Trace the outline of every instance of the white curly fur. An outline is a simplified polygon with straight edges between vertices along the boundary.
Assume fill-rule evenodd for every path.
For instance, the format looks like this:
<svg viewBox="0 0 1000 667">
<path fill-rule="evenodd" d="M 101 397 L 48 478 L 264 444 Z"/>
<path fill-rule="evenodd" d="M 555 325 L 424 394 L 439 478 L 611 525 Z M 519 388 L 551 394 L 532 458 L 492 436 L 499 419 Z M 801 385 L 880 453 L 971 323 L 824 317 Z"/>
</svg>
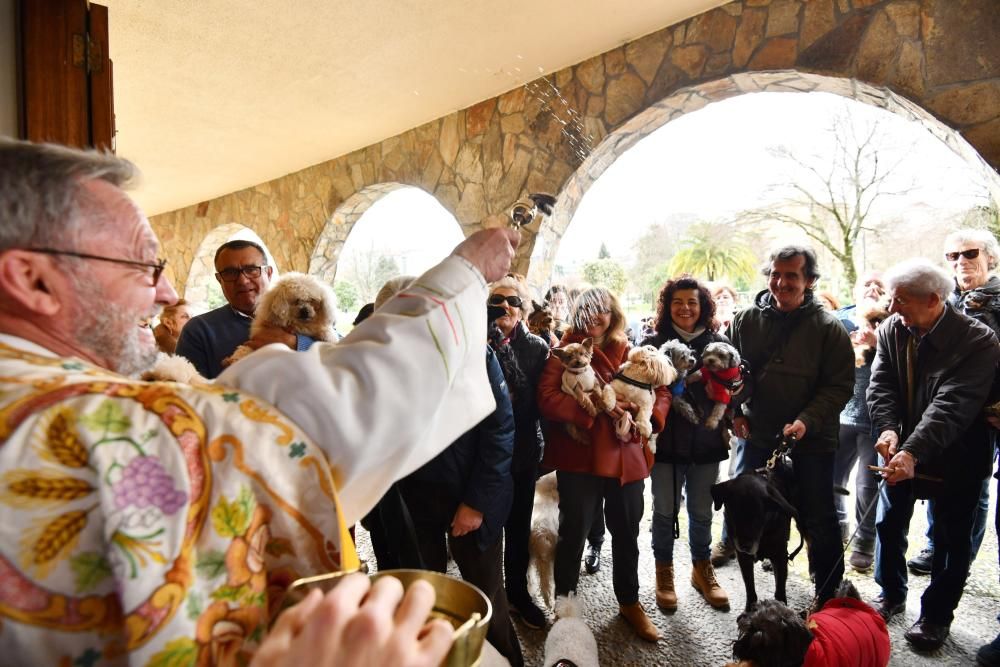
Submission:
<svg viewBox="0 0 1000 667">
<path fill-rule="evenodd" d="M 629 352 L 627 360 L 622 366 L 619 372 L 632 380 L 650 385 L 653 389 L 670 384 L 676 379 L 677 373 L 668 357 L 658 351 L 655 347 L 649 345 L 632 348 Z M 616 394 L 637 405 L 637 411 L 634 417 L 634 423 L 640 434 L 647 439 L 652 435 L 651 415 L 655 397 L 655 393 L 628 383 L 620 379 L 613 379 L 610 384 Z M 633 420 L 631 413 L 626 413 L 617 421 L 616 430 L 620 439 L 628 441 Z M 650 444 L 651 449 L 655 449 L 655 445 Z"/>
<path fill-rule="evenodd" d="M 281 276 L 261 298 L 257 306 L 250 333 L 251 339 L 264 328 L 281 328 L 291 333 L 306 335 L 318 341 L 331 341 L 335 339 L 334 327 L 336 320 L 336 298 L 331 288 L 313 276 L 291 271 Z M 227 366 L 250 354 L 254 349 L 241 344 L 222 364 Z"/>
<path fill-rule="evenodd" d="M 168 381 L 194 385 L 207 385 L 212 383 L 199 374 L 193 364 L 187 359 L 181 356 L 167 354 L 159 352 L 153 367 L 140 375 L 140 379 L 148 381 Z"/>
</svg>

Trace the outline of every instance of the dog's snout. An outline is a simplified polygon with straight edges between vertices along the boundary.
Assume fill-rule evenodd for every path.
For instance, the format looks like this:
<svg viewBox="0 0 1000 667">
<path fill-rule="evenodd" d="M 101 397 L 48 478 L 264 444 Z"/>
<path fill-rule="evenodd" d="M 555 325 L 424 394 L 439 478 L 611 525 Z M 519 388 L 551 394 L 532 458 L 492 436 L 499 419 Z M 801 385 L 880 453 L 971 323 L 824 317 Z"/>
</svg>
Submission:
<svg viewBox="0 0 1000 667">
<path fill-rule="evenodd" d="M 307 305 L 303 305 L 299 307 L 298 314 L 298 319 L 302 320 L 306 320 L 311 318 L 313 314 L 311 309 Z"/>
</svg>

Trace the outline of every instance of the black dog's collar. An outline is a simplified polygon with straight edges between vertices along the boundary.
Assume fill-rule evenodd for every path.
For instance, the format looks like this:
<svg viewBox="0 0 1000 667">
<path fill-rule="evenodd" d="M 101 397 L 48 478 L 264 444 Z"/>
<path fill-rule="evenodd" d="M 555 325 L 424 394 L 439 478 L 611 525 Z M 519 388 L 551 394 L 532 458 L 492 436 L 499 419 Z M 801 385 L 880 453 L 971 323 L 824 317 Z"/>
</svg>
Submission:
<svg viewBox="0 0 1000 667">
<path fill-rule="evenodd" d="M 613 376 L 613 379 L 618 379 L 628 384 L 645 390 L 651 392 L 653 392 L 652 384 L 638 381 L 628 377 L 622 372 L 620 371 Z"/>
</svg>

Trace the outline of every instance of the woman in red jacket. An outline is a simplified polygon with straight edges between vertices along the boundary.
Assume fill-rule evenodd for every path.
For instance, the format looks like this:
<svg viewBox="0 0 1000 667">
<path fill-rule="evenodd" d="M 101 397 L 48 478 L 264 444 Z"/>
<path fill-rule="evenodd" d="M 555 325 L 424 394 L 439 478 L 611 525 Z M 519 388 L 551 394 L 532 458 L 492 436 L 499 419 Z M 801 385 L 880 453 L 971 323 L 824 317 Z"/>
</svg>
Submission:
<svg viewBox="0 0 1000 667">
<path fill-rule="evenodd" d="M 568 394 L 561 390 L 563 365 L 552 355 L 547 362 L 539 383 L 538 395 L 540 412 L 546 420 L 543 468 L 557 470 L 560 515 L 559 536 L 555 559 L 555 590 L 557 595 L 565 595 L 576 590 L 582 553 L 598 497 L 604 497 L 605 519 L 612 536 L 613 582 L 621 613 L 641 638 L 651 641 L 659 640 L 659 632 L 643 611 L 638 598 L 638 532 L 643 510 L 644 479 L 648 476 L 654 459 L 646 441 L 637 434 L 628 442 L 622 442 L 615 433 L 614 420 L 625 410 L 635 410 L 635 405 L 620 399 L 613 409 L 592 417 Z M 591 366 L 604 382 L 609 382 L 626 360 L 629 346 L 625 333 L 625 317 L 614 295 L 604 288 L 592 288 L 579 296 L 574 303 L 567 330 L 560 344 L 579 343 L 589 337 L 595 342 Z M 658 392 L 652 418 L 655 432 L 662 429 L 670 403 L 669 391 L 663 387 Z M 569 422 L 589 432 L 591 443 L 582 444 L 570 437 L 566 429 Z"/>
</svg>

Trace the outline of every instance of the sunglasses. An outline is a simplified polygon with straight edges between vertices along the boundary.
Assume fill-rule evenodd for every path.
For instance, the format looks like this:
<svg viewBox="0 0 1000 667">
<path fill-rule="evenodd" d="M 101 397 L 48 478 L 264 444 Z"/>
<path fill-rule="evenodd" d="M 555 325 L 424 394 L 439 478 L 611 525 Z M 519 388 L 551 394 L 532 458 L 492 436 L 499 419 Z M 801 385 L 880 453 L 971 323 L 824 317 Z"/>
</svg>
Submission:
<svg viewBox="0 0 1000 667">
<path fill-rule="evenodd" d="M 960 256 L 970 260 L 975 259 L 980 255 L 980 248 L 974 248 L 963 251 L 949 252 L 945 252 L 945 258 L 950 262 L 954 262 L 958 260 Z"/>
<path fill-rule="evenodd" d="M 493 306 L 502 306 L 505 302 L 515 308 L 520 308 L 523 302 L 521 298 L 515 295 L 505 296 L 499 294 L 495 294 L 490 296 L 487 303 Z"/>
</svg>

